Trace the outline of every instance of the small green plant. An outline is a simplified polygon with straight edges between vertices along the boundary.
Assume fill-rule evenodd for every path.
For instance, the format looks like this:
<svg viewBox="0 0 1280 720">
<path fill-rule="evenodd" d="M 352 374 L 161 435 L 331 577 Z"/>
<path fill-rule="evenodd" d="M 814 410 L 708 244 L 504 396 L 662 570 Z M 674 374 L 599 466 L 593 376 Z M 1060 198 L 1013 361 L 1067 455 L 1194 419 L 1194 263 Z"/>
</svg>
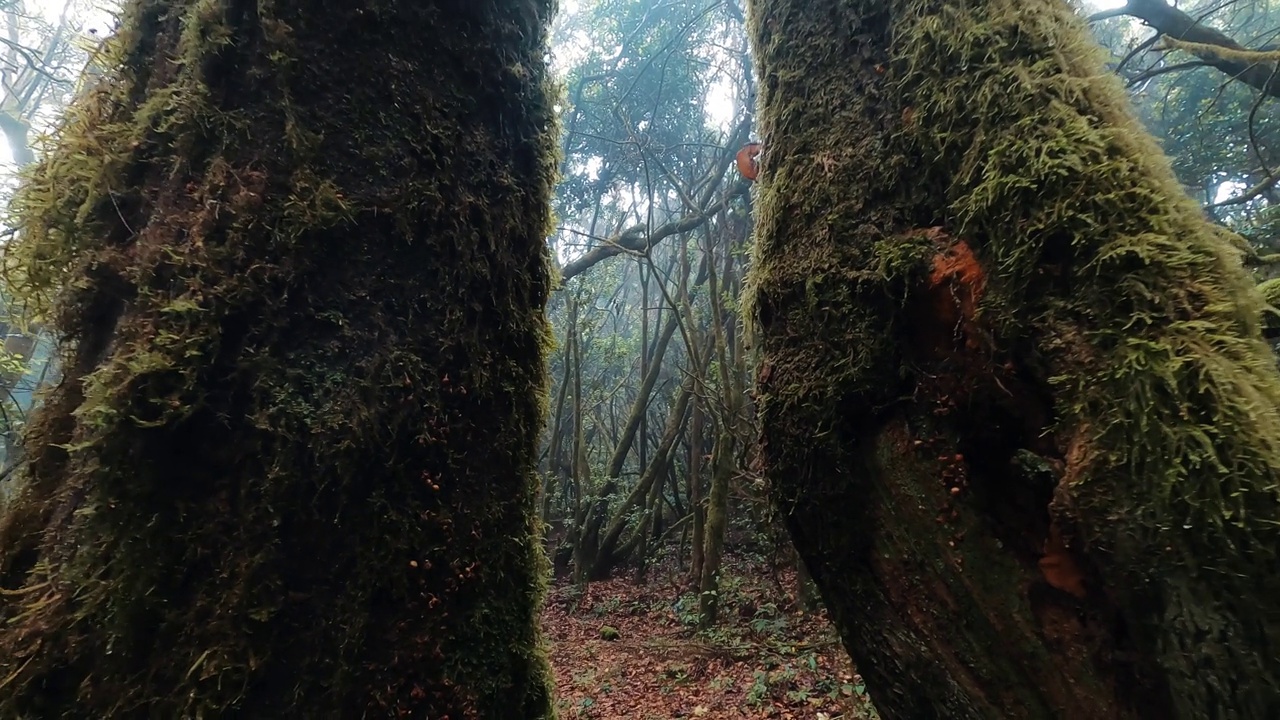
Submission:
<svg viewBox="0 0 1280 720">
<path fill-rule="evenodd" d="M 591 709 L 595 704 L 594 698 L 586 697 L 578 700 L 573 706 L 574 716 L 580 718 L 590 718 L 593 714 Z"/>
<path fill-rule="evenodd" d="M 750 623 L 751 630 L 758 635 L 775 635 L 784 633 L 788 627 L 788 619 L 780 613 L 775 603 L 766 603 L 757 608 Z"/>
<path fill-rule="evenodd" d="M 592 613 L 599 618 L 617 612 L 621 606 L 621 598 L 615 596 L 601 602 L 595 604 L 592 608 Z"/>
<path fill-rule="evenodd" d="M 810 697 L 810 691 L 805 688 L 799 688 L 801 689 L 789 690 L 786 694 L 789 701 L 798 703 L 807 701 Z"/>
<path fill-rule="evenodd" d="M 753 682 L 746 696 L 747 702 L 754 706 L 760 706 L 769 696 L 769 673 L 763 670 L 756 670 L 753 676 Z"/>
<path fill-rule="evenodd" d="M 687 593 L 679 597 L 676 602 L 672 607 L 677 618 L 681 625 L 692 627 L 699 625 L 700 615 L 698 596 L 692 593 Z"/>
</svg>

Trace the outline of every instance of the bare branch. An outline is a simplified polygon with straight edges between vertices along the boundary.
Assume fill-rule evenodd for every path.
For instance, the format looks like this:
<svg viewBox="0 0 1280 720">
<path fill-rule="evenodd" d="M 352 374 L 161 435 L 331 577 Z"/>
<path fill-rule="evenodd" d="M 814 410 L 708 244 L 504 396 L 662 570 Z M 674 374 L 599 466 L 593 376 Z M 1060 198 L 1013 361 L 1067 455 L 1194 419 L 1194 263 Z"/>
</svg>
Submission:
<svg viewBox="0 0 1280 720">
<path fill-rule="evenodd" d="M 614 235 L 603 244 L 588 251 L 578 258 L 566 264 L 561 270 L 561 279 L 566 281 L 587 270 L 605 259 L 628 252 L 642 252 L 669 237 L 691 231 L 701 225 L 722 208 L 728 205 L 733 198 L 746 195 L 749 185 L 746 181 L 739 181 L 721 199 L 702 209 L 698 210 L 658 227 L 650 234 L 646 234 L 646 225 L 641 224 L 630 227 Z"/>
<path fill-rule="evenodd" d="M 1101 22 L 1113 18 L 1130 15 L 1131 12 L 1127 5 L 1120 7 L 1106 10 L 1095 13 L 1088 16 L 1087 21 L 1091 24 Z"/>
<path fill-rule="evenodd" d="M 1214 209 L 1244 204 L 1260 196 L 1280 182 L 1280 178 L 1270 175 L 1265 179 L 1240 195 L 1207 206 L 1206 209 Z"/>
</svg>

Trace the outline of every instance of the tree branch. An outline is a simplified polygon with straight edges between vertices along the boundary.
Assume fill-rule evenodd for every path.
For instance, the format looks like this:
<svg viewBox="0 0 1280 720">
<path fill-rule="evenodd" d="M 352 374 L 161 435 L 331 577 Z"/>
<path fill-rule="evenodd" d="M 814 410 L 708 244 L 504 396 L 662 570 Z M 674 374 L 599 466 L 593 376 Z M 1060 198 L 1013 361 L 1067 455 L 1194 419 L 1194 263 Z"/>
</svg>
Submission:
<svg viewBox="0 0 1280 720">
<path fill-rule="evenodd" d="M 1196 19 L 1161 0 L 1131 0 L 1116 11 L 1139 19 L 1166 37 L 1166 44 L 1170 47 L 1193 55 L 1206 63 L 1272 97 L 1280 97 L 1280 78 L 1276 74 L 1275 53 L 1250 51 L 1220 31 L 1202 24 Z"/>
<path fill-rule="evenodd" d="M 1127 5 L 1124 6 L 1094 13 L 1087 18 L 1087 22 L 1091 24 L 1103 21 L 1117 17 L 1126 16 L 1132 14 Z"/>
<path fill-rule="evenodd" d="M 747 181 L 741 180 L 734 185 L 716 202 L 712 202 L 728 167 L 734 156 L 737 148 L 746 138 L 750 127 L 749 119 L 744 118 L 735 129 L 723 151 L 713 164 L 704 180 L 698 184 L 702 189 L 693 208 L 699 208 L 680 218 L 660 226 L 650 234 L 646 235 L 647 224 L 637 224 L 618 233 L 561 268 L 561 281 L 566 281 L 608 258 L 627 252 L 642 252 L 669 237 L 696 229 L 713 215 L 728 205 L 732 199 L 747 194 L 749 185 Z M 689 195 L 681 190 L 681 195 L 687 204 Z M 680 191 L 679 185 L 672 180 L 674 186 Z"/>
<path fill-rule="evenodd" d="M 739 181 L 721 199 L 706 207 L 660 226 L 650 234 L 646 234 L 646 227 L 643 223 L 623 230 L 564 266 L 561 270 L 561 281 L 567 281 L 606 259 L 627 252 L 642 252 L 671 236 L 681 234 L 695 229 L 735 198 L 747 193 L 748 185 L 747 181 Z"/>
</svg>

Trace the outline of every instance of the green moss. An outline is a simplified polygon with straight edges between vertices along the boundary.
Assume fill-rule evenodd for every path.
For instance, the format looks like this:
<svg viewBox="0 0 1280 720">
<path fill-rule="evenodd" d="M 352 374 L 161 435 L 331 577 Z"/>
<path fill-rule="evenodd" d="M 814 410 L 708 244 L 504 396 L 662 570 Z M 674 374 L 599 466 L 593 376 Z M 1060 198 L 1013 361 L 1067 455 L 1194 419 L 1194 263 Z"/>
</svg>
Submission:
<svg viewBox="0 0 1280 720">
<path fill-rule="evenodd" d="M 1119 81 L 1107 74 L 1086 28 L 1065 3 L 1048 0 L 835 2 L 816 7 L 787 0 L 758 0 L 751 13 L 761 78 L 763 157 L 759 188 L 754 311 L 763 341 L 761 411 L 766 452 L 780 495 L 804 494 L 817 473 L 833 473 L 862 489 L 890 479 L 851 471 L 895 404 L 919 396 L 917 380 L 956 367 L 919 360 L 911 353 L 909 294 L 919 285 L 895 272 L 891 240 L 937 225 L 974 247 L 987 274 L 982 319 L 995 338 L 995 353 L 1010 360 L 1038 395 L 1052 398 L 1054 438 L 1068 465 L 1054 508 L 1070 520 L 1109 594 L 1118 602 L 1141 661 L 1159 669 L 1150 691 L 1169 698 L 1177 717 L 1201 717 L 1225 706 L 1253 718 L 1280 712 L 1280 662 L 1271 651 L 1280 641 L 1276 599 L 1280 594 L 1280 381 L 1272 354 L 1260 336 L 1263 300 L 1240 265 L 1240 249 L 1205 219 L 1179 186 L 1158 147 L 1133 117 Z"/>
<path fill-rule="evenodd" d="M 1269 474 L 1275 459 L 1255 439 L 1280 435 L 1280 417 L 1237 402 L 1238 395 L 1221 391 L 1262 384 L 1246 396 L 1280 395 L 1268 352 L 1257 336 L 1260 302 L 1234 255 L 1175 182 L 1158 147 L 1131 116 L 1118 81 L 1102 74 L 1098 51 L 1070 12 L 1054 3 L 996 3 L 982 13 L 943 6 L 916 8 L 919 16 L 901 27 L 903 87 L 911 93 L 923 130 L 913 135 L 920 152 L 939 152 L 933 180 L 947 186 L 952 222 L 963 235 L 981 239 L 984 255 L 998 271 L 1000 293 L 989 304 L 1005 308 L 994 318 L 1010 336 L 1051 328 L 1089 348 L 1072 348 L 1070 339 L 1045 348 L 1079 381 L 1114 377 L 1115 383 L 1086 388 L 1063 376 L 1059 395 L 1065 423 L 1089 419 L 1099 433 L 1092 444 L 1104 448 L 1110 439 L 1127 450 L 1200 446 L 1185 439 L 1197 424 L 1174 420 L 1188 391 L 1201 384 L 1217 420 L 1211 435 L 1224 441 L 1219 451 L 1242 442 L 1250 447 L 1234 461 Z M 1166 516 L 1183 491 L 1194 492 L 1199 483 L 1183 483 L 1182 459 L 1150 451 L 1131 458 L 1145 465 L 1132 478 L 1144 484 L 1141 503 Z M 1216 535 L 1238 518 L 1247 494 L 1228 505 L 1206 506 L 1196 513 L 1200 532 Z M 1069 273 L 1075 287 L 1047 294 L 1027 286 L 1056 268 Z M 1138 423 L 1138 417 L 1163 416 L 1171 421 Z M 966 64 L 966 74 L 936 71 Z M 1187 451 L 1204 461 L 1204 447 Z M 1168 403 L 1149 407 L 1143 396 Z M 1269 507 L 1275 496 L 1256 498 Z M 1149 433 L 1133 433 L 1142 424 Z"/>
<path fill-rule="evenodd" d="M 1266 304 L 1275 307 L 1280 303 L 1280 278 L 1276 278 L 1259 283 L 1258 290 Z"/>
<path fill-rule="evenodd" d="M 1267 306 L 1264 311 L 1263 320 L 1263 326 L 1268 336 L 1274 336 L 1280 333 L 1280 277 L 1262 282 L 1258 286 L 1258 290 Z"/>
<path fill-rule="evenodd" d="M 917 109 L 921 131 L 912 135 L 919 153 L 938 153 L 933 180 L 948 190 L 951 223 L 966 236 L 977 238 L 1000 283 L 990 301 L 997 326 L 1007 338 L 1032 336 L 1051 369 L 1060 433 L 1078 447 L 1066 482 L 1088 540 L 1117 588 L 1133 589 L 1166 579 L 1165 610 L 1146 617 L 1136 606 L 1134 619 L 1148 633 L 1186 708 L 1206 708 L 1218 690 L 1206 689 L 1192 660 L 1218 651 L 1182 654 L 1208 613 L 1217 632 L 1234 628 L 1264 644 L 1280 641 L 1280 624 L 1262 621 L 1274 613 L 1278 587 L 1272 588 L 1280 529 L 1280 379 L 1259 331 L 1261 303 L 1237 256 L 1182 191 L 1154 141 L 1132 117 L 1120 82 L 1102 73 L 1101 57 L 1079 20 L 1059 4 L 998 2 L 982 9 L 920 4 L 899 29 L 903 88 Z M 1229 661 L 1219 671 L 1259 673 L 1229 699 L 1243 710 L 1280 691 L 1275 660 L 1264 660 L 1260 647 L 1221 636 L 1219 649 Z M 1062 272 L 1063 280 L 1052 292 L 1031 285 L 1048 271 Z M 1198 589 L 1174 594 L 1175 582 Z M 965 66 L 965 74 L 937 70 Z"/>
<path fill-rule="evenodd" d="M 337 8 L 301 0 L 246 5 L 222 0 L 133 0 L 104 56 L 114 70 L 76 103 L 44 160 L 30 172 L 13 205 L 23 232 L 6 259 L 8 281 L 33 313 L 56 319 L 64 337 L 64 377 L 30 427 L 23 493 L 0 517 L 0 678 L 0 713 L 7 717 L 158 716 L 350 717 L 396 715 L 493 718 L 550 716 L 549 674 L 535 628 L 545 563 L 534 539 L 534 458 L 545 402 L 546 299 L 551 278 L 544 243 L 554 171 L 555 126 L 543 58 L 548 2 L 509 0 L 461 14 L 438 3 L 375 2 Z"/>
</svg>

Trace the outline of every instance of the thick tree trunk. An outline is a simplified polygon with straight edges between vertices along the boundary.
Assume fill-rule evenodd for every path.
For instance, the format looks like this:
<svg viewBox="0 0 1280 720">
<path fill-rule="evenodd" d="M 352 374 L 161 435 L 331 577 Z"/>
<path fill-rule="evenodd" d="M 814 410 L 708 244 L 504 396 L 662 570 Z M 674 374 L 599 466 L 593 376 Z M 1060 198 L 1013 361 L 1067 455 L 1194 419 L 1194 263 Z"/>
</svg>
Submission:
<svg viewBox="0 0 1280 720">
<path fill-rule="evenodd" d="M 555 404 L 548 449 L 548 460 L 543 479 L 539 487 L 540 515 L 544 523 L 551 521 L 551 507 L 554 490 L 553 485 L 561 487 L 567 482 L 563 455 L 566 399 L 570 382 L 570 376 L 572 368 L 572 342 L 567 342 L 562 357 L 562 372 Z M 576 331 L 576 318 L 570 313 L 566 329 L 566 336 L 571 338 Z M 575 307 L 572 302 L 566 302 L 569 309 Z"/>
<path fill-rule="evenodd" d="M 638 585 L 643 585 L 646 581 L 652 552 L 655 547 L 662 547 L 659 543 L 664 525 L 664 504 L 663 491 L 668 479 L 673 473 L 674 453 L 669 452 L 661 466 L 658 479 L 651 487 L 643 520 L 635 530 L 632 543 L 637 546 L 631 556 L 634 560 L 635 567 L 634 582 Z"/>
<path fill-rule="evenodd" d="M 762 159 L 751 309 L 763 349 L 759 385 L 762 450 L 773 497 L 883 715 L 887 718 L 1272 718 L 1280 707 L 1280 376 L 1259 332 L 1260 301 L 1232 248 L 1182 192 L 1157 146 L 1137 123 L 1079 19 L 1059 0 L 805 0 L 753 0 L 752 31 L 761 82 Z"/>
<path fill-rule="evenodd" d="M 29 141 L 30 127 L 26 120 L 11 111 L 0 111 L 0 133 L 4 133 L 14 164 L 21 169 L 35 161 L 35 157 Z"/>
<path fill-rule="evenodd" d="M 543 59 L 549 3 L 532 0 L 326 3 L 303 0 L 251 4 L 227 0 L 137 0 L 128 4 L 114 55 L 121 66 L 73 112 L 56 151 L 42 162 L 16 202 L 25 216 L 18 287 L 30 299 L 57 290 L 66 374 L 32 424 L 24 490 L 0 521 L 0 715 L 7 717 L 380 717 L 549 718 L 548 671 L 534 630 L 543 572 L 534 535 L 536 439 L 540 420 L 549 271 L 544 246 L 556 132 Z"/>
<path fill-rule="evenodd" d="M 574 506 L 572 527 L 566 543 L 571 550 L 573 558 L 573 581 L 575 585 L 585 584 L 589 579 L 588 571 L 599 543 L 598 531 L 588 532 L 588 514 L 594 505 L 586 495 L 592 484 L 590 463 L 587 455 L 588 441 L 585 430 L 586 422 L 585 414 L 587 405 L 583 396 L 582 375 L 582 356 L 581 339 L 577 334 L 571 338 L 574 358 L 574 413 L 575 433 L 572 447 L 573 457 L 572 485 Z"/>
</svg>

